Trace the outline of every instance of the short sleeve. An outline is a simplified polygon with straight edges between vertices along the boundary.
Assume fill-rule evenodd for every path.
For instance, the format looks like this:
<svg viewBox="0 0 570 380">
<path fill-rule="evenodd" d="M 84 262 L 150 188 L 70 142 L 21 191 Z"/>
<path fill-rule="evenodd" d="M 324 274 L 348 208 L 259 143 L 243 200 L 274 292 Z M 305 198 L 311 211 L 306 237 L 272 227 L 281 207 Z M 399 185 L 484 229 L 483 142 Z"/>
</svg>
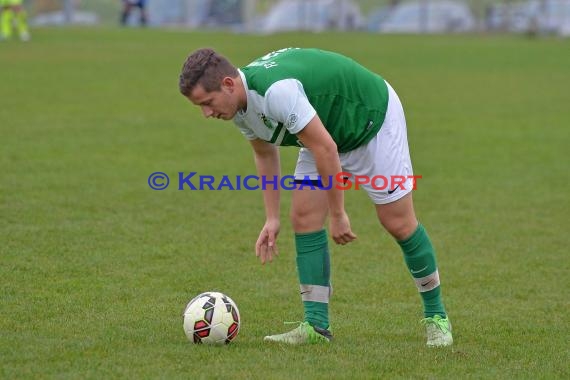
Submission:
<svg viewBox="0 0 570 380">
<path fill-rule="evenodd" d="M 295 79 L 286 79 L 275 82 L 271 85 L 265 94 L 266 100 L 266 115 L 271 118 L 279 122 L 282 122 L 287 129 L 292 134 L 296 134 L 302 130 L 316 115 L 316 111 L 310 103 L 305 93 L 301 82 Z"/>
</svg>

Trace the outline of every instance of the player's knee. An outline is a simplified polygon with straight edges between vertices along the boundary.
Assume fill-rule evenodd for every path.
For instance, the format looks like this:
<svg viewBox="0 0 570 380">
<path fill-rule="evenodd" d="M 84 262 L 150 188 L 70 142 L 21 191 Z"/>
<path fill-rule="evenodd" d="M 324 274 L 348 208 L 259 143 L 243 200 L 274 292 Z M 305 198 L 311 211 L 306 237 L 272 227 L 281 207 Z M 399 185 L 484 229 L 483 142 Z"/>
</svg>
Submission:
<svg viewBox="0 0 570 380">
<path fill-rule="evenodd" d="M 294 232 L 304 232 L 315 231 L 323 228 L 323 219 L 316 210 L 311 210 L 303 208 L 292 208 L 290 215 L 290 219 Z"/>
<path fill-rule="evenodd" d="M 297 231 L 301 229 L 305 229 L 303 228 L 307 223 L 307 218 L 309 214 L 303 210 L 299 209 L 292 209 L 290 213 L 290 221 L 294 231 Z"/>
<path fill-rule="evenodd" d="M 404 218 L 395 218 L 381 218 L 381 223 L 388 233 L 390 233 L 395 239 L 399 240 L 403 240 L 407 238 L 412 235 L 416 228 L 418 223 L 416 219 Z"/>
</svg>

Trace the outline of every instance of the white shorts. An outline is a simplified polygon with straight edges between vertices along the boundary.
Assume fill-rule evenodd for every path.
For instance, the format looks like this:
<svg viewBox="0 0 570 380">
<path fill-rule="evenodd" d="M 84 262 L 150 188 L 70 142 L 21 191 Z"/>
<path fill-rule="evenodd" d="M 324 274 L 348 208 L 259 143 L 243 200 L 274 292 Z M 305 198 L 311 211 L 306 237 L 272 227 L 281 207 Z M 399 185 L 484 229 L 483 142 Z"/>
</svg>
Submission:
<svg viewBox="0 0 570 380">
<path fill-rule="evenodd" d="M 402 105 L 394 89 L 387 83 L 389 94 L 388 106 L 386 116 L 381 128 L 377 135 L 367 144 L 348 152 L 339 154 L 342 170 L 349 173 L 348 178 L 352 183 L 342 184 L 333 178 L 333 186 L 337 185 L 347 190 L 356 188 L 356 181 L 364 189 L 375 204 L 385 204 L 393 202 L 401 198 L 412 190 L 414 186 L 413 173 L 407 138 L 407 131 L 405 117 Z M 313 155 L 308 149 L 301 147 L 295 171 L 295 180 L 307 179 L 318 180 L 319 176 Z"/>
</svg>

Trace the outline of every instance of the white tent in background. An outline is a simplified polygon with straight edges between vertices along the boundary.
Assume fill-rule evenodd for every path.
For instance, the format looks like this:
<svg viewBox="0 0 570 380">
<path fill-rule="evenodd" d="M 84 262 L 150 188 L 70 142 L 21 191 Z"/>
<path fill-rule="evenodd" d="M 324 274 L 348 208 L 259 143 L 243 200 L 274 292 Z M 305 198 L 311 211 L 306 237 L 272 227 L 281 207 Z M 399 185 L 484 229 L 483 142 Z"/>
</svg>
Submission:
<svg viewBox="0 0 570 380">
<path fill-rule="evenodd" d="M 384 15 L 374 24 L 369 23 L 368 30 L 389 33 L 435 33 L 458 32 L 465 32 L 474 30 L 476 26 L 476 21 L 469 7 L 465 2 L 449 0 L 430 0 L 428 1 L 414 1 L 401 3 L 397 5 L 383 9 Z"/>
<path fill-rule="evenodd" d="M 321 31 L 329 29 L 349 30 L 360 29 L 364 24 L 364 19 L 358 6 L 350 0 L 281 0 L 271 8 L 267 15 L 255 26 L 256 31 L 266 33 L 301 30 L 308 31 Z"/>
</svg>

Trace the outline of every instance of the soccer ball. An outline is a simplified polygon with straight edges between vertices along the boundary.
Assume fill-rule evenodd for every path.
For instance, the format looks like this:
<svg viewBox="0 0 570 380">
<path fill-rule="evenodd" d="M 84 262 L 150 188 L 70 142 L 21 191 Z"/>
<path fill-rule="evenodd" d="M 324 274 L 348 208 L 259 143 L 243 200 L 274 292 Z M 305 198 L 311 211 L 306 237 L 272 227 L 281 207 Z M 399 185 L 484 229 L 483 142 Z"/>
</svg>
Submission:
<svg viewBox="0 0 570 380">
<path fill-rule="evenodd" d="M 240 324 L 240 315 L 237 306 L 233 300 L 225 294 L 218 292 L 205 292 L 197 296 L 188 303 L 183 314 L 184 322 L 184 330 L 187 337 L 192 343 L 221 344 L 228 344 L 238 335 Z"/>
</svg>

